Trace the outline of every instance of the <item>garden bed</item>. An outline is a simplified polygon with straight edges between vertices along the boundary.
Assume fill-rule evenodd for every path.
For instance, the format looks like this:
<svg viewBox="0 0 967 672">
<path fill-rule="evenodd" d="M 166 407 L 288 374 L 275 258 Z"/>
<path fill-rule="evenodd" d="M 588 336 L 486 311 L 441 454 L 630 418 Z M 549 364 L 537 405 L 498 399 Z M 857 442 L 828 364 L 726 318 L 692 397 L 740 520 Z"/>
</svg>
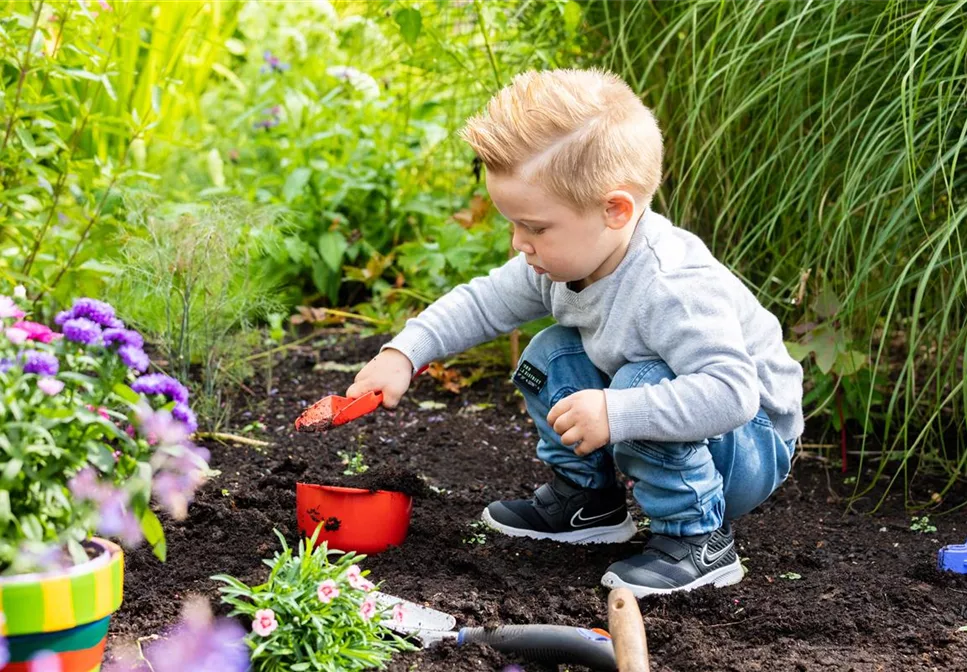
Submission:
<svg viewBox="0 0 967 672">
<path fill-rule="evenodd" d="M 345 477 L 338 451 L 361 452 L 367 465 L 390 464 L 422 475 L 435 490 L 416 500 L 409 536 L 403 546 L 362 561 L 385 591 L 455 614 L 460 625 L 543 622 L 605 627 L 607 591 L 597 582 L 609 563 L 640 550 L 644 533 L 628 544 L 585 547 L 503 538 L 475 525 L 483 506 L 496 498 L 527 497 L 549 474 L 534 456 L 535 433 L 507 381 L 483 381 L 458 396 L 440 390 L 428 376 L 419 377 L 398 411 L 382 411 L 321 435 L 295 434 L 291 424 L 305 405 L 328 393 L 344 393 L 354 374 L 313 369 L 317 360 L 309 349 L 293 352 L 275 367 L 271 394 L 247 397 L 228 431 L 237 431 L 260 418 L 266 429 L 246 435 L 272 442 L 270 449 L 206 442 L 212 453 L 211 466 L 222 473 L 201 490 L 185 522 L 165 521 L 170 561 L 161 565 L 145 546 L 127 555 L 124 604 L 111 624 L 111 644 L 164 632 L 177 618 L 182 599 L 200 593 L 217 602 L 217 585 L 207 577 L 226 572 L 248 582 L 261 582 L 268 569 L 260 562 L 279 548 L 273 527 L 296 542 L 295 482 L 335 482 Z M 749 574 L 734 587 L 641 601 L 654 671 L 757 670 L 967 670 L 967 610 L 967 576 L 941 575 L 934 570 L 936 550 L 943 544 L 963 543 L 967 530 L 962 513 L 933 518 L 937 533 L 912 532 L 899 489 L 876 516 L 844 515 L 844 504 L 831 496 L 852 490 L 815 460 L 799 460 L 791 477 L 771 500 L 736 524 L 737 543 Z M 390 669 L 436 672 L 495 670 L 516 662 L 529 671 L 554 668 L 507 658 L 481 646 L 450 648 L 399 655 Z M 361 362 L 376 354 L 381 339 L 346 339 L 321 349 L 317 361 Z M 963 501 L 967 494 L 962 486 L 944 505 Z"/>
</svg>

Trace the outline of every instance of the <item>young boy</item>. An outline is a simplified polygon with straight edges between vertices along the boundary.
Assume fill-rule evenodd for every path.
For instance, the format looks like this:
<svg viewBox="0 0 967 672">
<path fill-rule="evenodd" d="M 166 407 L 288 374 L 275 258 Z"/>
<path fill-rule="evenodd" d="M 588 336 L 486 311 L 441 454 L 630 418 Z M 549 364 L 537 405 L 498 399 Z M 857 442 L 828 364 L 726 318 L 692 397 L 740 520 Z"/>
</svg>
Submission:
<svg viewBox="0 0 967 672">
<path fill-rule="evenodd" d="M 651 521 L 651 536 L 642 553 L 610 566 L 601 581 L 606 587 L 628 587 L 638 596 L 737 583 L 743 577 L 729 521 L 763 503 L 787 476 L 795 444 L 803 428 L 801 367 L 785 351 L 780 323 L 699 239 L 649 209 L 661 179 L 662 137 L 653 116 L 621 78 L 596 70 L 525 72 L 492 98 L 485 113 L 471 119 L 462 134 L 485 164 L 487 188 L 497 209 L 514 225 L 513 246 L 520 254 L 503 266 L 452 290 L 415 318 L 362 369 L 346 394 L 351 397 L 381 389 L 386 407 L 396 406 L 417 367 L 462 351 L 551 313 L 558 323 L 536 335 L 524 351 L 513 379 L 540 434 L 536 455 L 553 469 L 553 481 L 540 487 L 531 500 L 494 501 L 482 512 L 485 523 L 509 535 L 576 543 L 628 541 L 636 532 L 615 465 L 634 482 L 633 496 Z"/>
</svg>

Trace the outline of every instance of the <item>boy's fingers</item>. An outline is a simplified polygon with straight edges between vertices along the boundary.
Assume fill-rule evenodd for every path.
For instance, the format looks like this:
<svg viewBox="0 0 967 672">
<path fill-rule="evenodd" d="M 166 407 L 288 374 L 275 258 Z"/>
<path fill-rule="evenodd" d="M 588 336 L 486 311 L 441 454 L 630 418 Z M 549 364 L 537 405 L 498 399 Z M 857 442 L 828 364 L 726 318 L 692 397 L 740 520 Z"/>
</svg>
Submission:
<svg viewBox="0 0 967 672">
<path fill-rule="evenodd" d="M 564 445 L 568 445 L 575 444 L 581 441 L 582 436 L 580 431 L 577 427 L 573 427 L 565 432 L 561 437 L 561 440 Z"/>
<path fill-rule="evenodd" d="M 391 392 L 384 390 L 383 393 L 383 400 L 382 404 L 384 408 L 391 409 L 396 408 L 398 405 L 402 395 Z"/>
<path fill-rule="evenodd" d="M 570 408 L 570 404 L 567 398 L 560 401 L 551 408 L 547 416 L 548 423 L 553 426 L 558 418 L 559 417 Z"/>
<path fill-rule="evenodd" d="M 372 384 L 365 381 L 360 381 L 352 384 L 347 390 L 345 396 L 352 398 L 357 398 L 362 396 L 367 393 L 376 389 Z"/>
<path fill-rule="evenodd" d="M 552 427 L 556 433 L 560 435 L 572 428 L 575 423 L 574 422 L 571 413 L 565 413 L 561 415 L 553 422 Z"/>
</svg>

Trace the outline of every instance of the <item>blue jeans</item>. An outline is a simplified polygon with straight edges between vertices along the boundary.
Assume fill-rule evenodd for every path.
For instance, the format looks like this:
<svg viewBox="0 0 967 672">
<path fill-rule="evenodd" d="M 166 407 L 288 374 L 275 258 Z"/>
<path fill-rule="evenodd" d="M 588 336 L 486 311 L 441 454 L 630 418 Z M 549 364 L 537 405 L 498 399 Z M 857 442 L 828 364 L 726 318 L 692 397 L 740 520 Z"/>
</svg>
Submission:
<svg viewBox="0 0 967 672">
<path fill-rule="evenodd" d="M 724 522 L 745 514 L 766 500 L 788 475 L 796 440 L 783 441 L 762 409 L 750 422 L 726 434 L 696 442 L 679 443 L 638 440 L 609 445 L 581 458 L 548 424 L 545 416 L 558 401 L 577 391 L 587 389 L 624 389 L 655 384 L 676 376 L 661 359 L 625 364 L 611 380 L 587 358 L 577 329 L 555 325 L 539 333 L 524 350 L 515 378 L 540 437 L 536 455 L 555 471 L 585 488 L 604 488 L 615 484 L 615 465 L 634 482 L 633 496 L 650 520 L 652 532 L 677 536 L 701 534 L 718 529 Z M 522 374 L 531 384 L 522 384 Z"/>
</svg>

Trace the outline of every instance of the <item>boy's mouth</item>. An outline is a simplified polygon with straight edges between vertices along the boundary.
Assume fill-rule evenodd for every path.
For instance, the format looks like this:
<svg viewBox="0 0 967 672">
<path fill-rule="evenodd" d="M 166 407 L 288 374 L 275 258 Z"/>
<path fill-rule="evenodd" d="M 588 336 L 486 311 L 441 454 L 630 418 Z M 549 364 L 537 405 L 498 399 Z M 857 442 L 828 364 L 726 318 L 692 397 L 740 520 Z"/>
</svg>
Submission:
<svg viewBox="0 0 967 672">
<path fill-rule="evenodd" d="M 538 275 L 542 275 L 547 273 L 546 269 L 543 268 L 539 266 L 533 265 L 532 266 L 532 267 Z"/>
</svg>

